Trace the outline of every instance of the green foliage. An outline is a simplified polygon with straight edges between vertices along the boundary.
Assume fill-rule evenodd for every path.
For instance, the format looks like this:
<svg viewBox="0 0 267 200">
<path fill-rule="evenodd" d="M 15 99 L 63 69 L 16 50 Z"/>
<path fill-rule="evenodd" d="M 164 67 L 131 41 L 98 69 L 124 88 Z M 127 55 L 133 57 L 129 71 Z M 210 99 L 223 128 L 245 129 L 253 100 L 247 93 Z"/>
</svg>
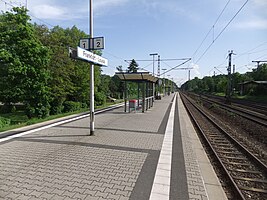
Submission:
<svg viewBox="0 0 267 200">
<path fill-rule="evenodd" d="M 126 70 L 130 73 L 136 73 L 138 69 L 138 65 L 136 61 L 133 59 L 129 65 L 128 70 Z"/>
<path fill-rule="evenodd" d="M 99 88 L 99 92 L 103 92 L 102 93 L 107 95 L 105 96 L 110 96 L 110 87 L 111 77 L 107 75 L 100 75 L 100 81 Z"/>
<path fill-rule="evenodd" d="M 4 103 L 7 114 L 11 112 L 13 103 L 21 103 L 28 118 L 43 118 L 51 114 L 54 115 L 64 112 L 78 109 L 80 103 L 83 108 L 89 106 L 90 77 L 90 65 L 85 62 L 77 60 L 73 60 L 68 57 L 68 46 L 76 47 L 80 38 L 88 37 L 84 32 L 80 30 L 75 26 L 66 29 L 56 26 L 51 29 L 44 25 L 31 24 L 29 16 L 26 9 L 22 8 L 15 8 L 10 12 L 0 14 L 0 102 Z M 111 77 L 107 75 L 101 75 L 101 70 L 100 66 L 95 65 L 94 71 L 95 87 L 95 101 L 96 105 L 105 104 L 107 96 L 122 98 L 123 84 L 117 77 Z M 133 60 L 131 64 L 131 71 L 136 72 L 138 67 L 137 63 Z M 95 54 L 102 54 L 99 50 Z M 67 102 L 78 102 L 77 104 L 69 103 Z M 13 109 L 13 112 L 17 111 Z"/>
<path fill-rule="evenodd" d="M 49 101 L 50 95 L 48 85 L 49 73 L 46 68 L 49 61 L 49 49 L 43 46 L 36 36 L 34 27 L 29 22 L 30 18 L 27 14 L 27 10 L 23 7 L 19 8 L 14 7 L 12 12 L 7 12 L 2 15 L 0 19 L 1 20 L 0 27 L 0 36 L 1 40 L 0 45 L 0 65 L 1 69 L 0 78 L 0 101 L 5 103 L 18 102 L 23 102 L 27 105 L 29 116 L 30 117 L 34 116 L 43 117 L 49 114 Z"/>
<path fill-rule="evenodd" d="M 82 108 L 82 104 L 79 102 L 69 101 L 65 101 L 63 104 L 64 108 L 64 112 L 73 112 L 81 109 Z"/>
<path fill-rule="evenodd" d="M 101 92 L 96 92 L 95 95 L 95 104 L 96 106 L 105 105 L 106 103 L 107 96 L 103 93 Z"/>
<path fill-rule="evenodd" d="M 198 93 L 225 93 L 227 88 L 228 79 L 228 75 L 220 75 L 216 76 L 210 77 L 205 77 L 202 79 L 197 78 L 197 77 L 189 81 L 182 85 L 182 89 Z M 240 83 L 253 80 L 256 81 L 267 81 L 267 64 L 262 64 L 251 72 L 244 73 L 246 74 L 235 73 L 231 75 L 232 83 L 232 90 L 235 91 L 239 91 L 240 89 Z M 254 95 L 264 95 L 267 93 L 266 86 L 258 85 L 250 85 L 252 86 L 247 86 L 247 94 Z"/>
<path fill-rule="evenodd" d="M 110 84 L 109 83 L 110 96 L 118 99 L 122 99 L 123 97 L 123 93 L 124 87 L 123 83 L 119 78 L 119 77 L 115 75 L 116 76 L 111 77 Z"/>
<path fill-rule="evenodd" d="M 115 68 L 120 72 L 123 72 L 122 66 L 121 65 Z"/>
<path fill-rule="evenodd" d="M 2 128 L 10 125 L 11 121 L 10 119 L 6 118 L 0 116 L 0 128 Z"/>
<path fill-rule="evenodd" d="M 257 68 L 252 70 L 254 71 L 251 74 L 251 75 L 253 79 L 253 80 L 258 81 L 267 81 L 267 64 L 262 64 Z"/>
</svg>

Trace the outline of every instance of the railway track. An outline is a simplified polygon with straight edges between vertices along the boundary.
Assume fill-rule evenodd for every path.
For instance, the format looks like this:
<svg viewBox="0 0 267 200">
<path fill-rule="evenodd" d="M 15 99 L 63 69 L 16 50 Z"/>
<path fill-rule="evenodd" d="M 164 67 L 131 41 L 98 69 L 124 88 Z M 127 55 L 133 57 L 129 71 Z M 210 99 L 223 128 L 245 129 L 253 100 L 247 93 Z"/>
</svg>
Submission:
<svg viewBox="0 0 267 200">
<path fill-rule="evenodd" d="M 228 110 L 228 111 L 236 114 L 242 117 L 254 122 L 267 128 L 267 116 L 264 114 L 253 111 L 246 108 L 241 107 L 234 105 L 227 105 L 218 101 L 211 99 L 206 98 L 202 98 L 203 100 L 212 104 L 214 103 L 218 105 L 220 108 Z"/>
<path fill-rule="evenodd" d="M 191 102 L 191 100 L 182 95 L 181 95 L 183 102 L 199 132 L 210 150 L 214 156 L 217 164 L 219 167 L 223 177 L 227 183 L 230 187 L 231 195 L 230 199 L 267 199 L 267 166 L 264 164 L 255 156 L 235 139 L 231 135 L 231 133 L 227 132 L 222 126 L 213 120 L 211 116 L 202 111 L 197 105 Z"/>
<path fill-rule="evenodd" d="M 255 102 L 238 99 L 233 99 L 232 97 L 231 102 L 232 107 L 234 107 L 238 108 L 242 110 L 245 110 L 252 113 L 258 113 L 259 115 L 263 115 L 267 116 L 267 105 L 262 103 Z M 209 99 L 212 99 L 223 104 L 225 104 L 225 98 L 223 97 L 211 95 L 201 95 Z"/>
</svg>

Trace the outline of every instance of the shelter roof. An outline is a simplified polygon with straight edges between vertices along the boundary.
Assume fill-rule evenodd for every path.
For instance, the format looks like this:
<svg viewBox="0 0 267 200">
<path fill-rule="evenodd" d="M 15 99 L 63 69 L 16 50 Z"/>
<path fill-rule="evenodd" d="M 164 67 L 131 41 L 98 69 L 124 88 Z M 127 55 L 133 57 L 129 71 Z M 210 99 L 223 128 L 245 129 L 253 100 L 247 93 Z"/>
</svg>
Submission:
<svg viewBox="0 0 267 200">
<path fill-rule="evenodd" d="M 133 73 L 125 72 L 116 72 L 115 75 L 117 75 L 121 80 L 128 81 L 137 82 L 142 81 L 151 82 L 155 82 L 159 79 L 148 72 L 131 72 Z"/>
</svg>

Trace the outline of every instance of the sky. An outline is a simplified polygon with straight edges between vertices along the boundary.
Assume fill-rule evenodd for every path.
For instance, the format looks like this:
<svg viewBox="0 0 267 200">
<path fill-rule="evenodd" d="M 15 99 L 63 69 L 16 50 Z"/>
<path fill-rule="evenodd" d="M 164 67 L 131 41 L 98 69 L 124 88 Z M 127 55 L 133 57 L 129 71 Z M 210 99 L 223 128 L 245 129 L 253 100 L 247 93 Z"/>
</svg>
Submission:
<svg viewBox="0 0 267 200">
<path fill-rule="evenodd" d="M 109 67 L 102 67 L 104 74 L 114 75 L 117 66 L 122 66 L 125 70 L 130 64 L 124 60 L 135 59 L 141 69 L 153 72 L 153 58 L 152 53 L 159 53 L 161 60 L 160 65 L 161 69 L 160 73 L 170 71 L 160 76 L 173 79 L 179 86 L 189 79 L 189 68 L 190 70 L 190 78 L 209 76 L 227 73 L 228 53 L 232 49 L 234 53 L 232 61 L 237 72 L 244 73 L 256 67 L 255 60 L 267 61 L 267 0 L 168 0 L 93 0 L 93 37 L 105 37 L 105 47 L 101 55 L 109 60 Z M 89 0 L 78 0 L 74 1 L 66 0 L 0 0 L 0 10 L 5 11 L 11 9 L 11 5 L 26 5 L 33 22 L 47 25 L 49 29 L 57 25 L 64 28 L 75 26 L 84 32 L 89 33 L 89 11 L 88 6 Z M 154 61 L 154 73 L 158 74 L 158 63 Z M 180 65 L 186 60 L 182 58 L 192 58 L 186 64 Z M 173 70 L 169 69 L 182 65 Z M 155 60 L 159 58 L 155 56 Z"/>
</svg>

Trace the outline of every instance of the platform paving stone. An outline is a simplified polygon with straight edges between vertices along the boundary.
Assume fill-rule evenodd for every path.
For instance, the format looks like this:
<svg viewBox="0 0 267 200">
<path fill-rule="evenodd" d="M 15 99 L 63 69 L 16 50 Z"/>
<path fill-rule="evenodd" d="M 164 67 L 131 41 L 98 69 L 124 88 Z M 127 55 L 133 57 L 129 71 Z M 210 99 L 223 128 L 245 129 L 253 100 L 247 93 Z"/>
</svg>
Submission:
<svg viewBox="0 0 267 200">
<path fill-rule="evenodd" d="M 181 131 L 182 142 L 184 155 L 184 159 L 186 172 L 187 182 L 188 189 L 189 199 L 204 200 L 208 200 L 207 193 L 205 189 L 203 180 L 200 171 L 198 162 L 196 157 L 196 153 L 194 149 L 193 150 L 192 139 L 192 133 L 191 133 L 187 131 L 192 129 L 187 129 L 184 125 Z M 186 120 L 182 117 L 180 117 L 180 123 L 187 124 L 183 121 Z M 177 103 L 182 104 L 181 100 L 179 98 Z"/>
<path fill-rule="evenodd" d="M 89 137 L 89 118 L 86 118 L 50 128 L 34 133 L 0 144 L 0 199 L 47 199 L 98 199 L 112 199 L 119 200 L 130 199 L 132 193 L 136 185 L 144 164 L 153 152 L 159 154 L 164 136 L 164 132 L 160 132 L 160 127 L 172 97 L 170 96 L 161 101 L 157 101 L 154 107 L 150 110 L 144 113 L 124 113 L 122 108 L 98 115 L 96 115 L 96 124 L 95 122 L 96 133 L 94 137 Z"/>
<path fill-rule="evenodd" d="M 57 200 L 64 199 L 81 199 L 98 200 L 105 199 L 124 200 L 133 199 L 138 192 L 137 188 L 142 189 L 151 190 L 150 186 L 141 185 L 148 180 L 152 179 L 150 183 L 152 187 L 154 172 L 157 160 L 161 149 L 165 130 L 161 129 L 164 125 L 165 113 L 170 107 L 172 96 L 168 96 L 159 101 L 156 101 L 154 107 L 144 113 L 125 113 L 123 108 L 116 109 L 96 116 L 95 130 L 96 132 L 95 136 L 89 137 L 89 118 L 85 118 L 50 128 L 31 134 L 0 144 L 0 199 L 53 199 Z M 185 162 L 187 173 L 189 195 L 190 199 L 206 199 L 205 192 L 201 179 L 199 175 L 198 165 L 195 161 L 195 152 L 191 150 L 189 137 L 186 133 L 182 136 L 185 153 Z M 138 200 L 149 199 L 149 192 L 143 191 L 146 196 L 139 195 Z"/>
</svg>

